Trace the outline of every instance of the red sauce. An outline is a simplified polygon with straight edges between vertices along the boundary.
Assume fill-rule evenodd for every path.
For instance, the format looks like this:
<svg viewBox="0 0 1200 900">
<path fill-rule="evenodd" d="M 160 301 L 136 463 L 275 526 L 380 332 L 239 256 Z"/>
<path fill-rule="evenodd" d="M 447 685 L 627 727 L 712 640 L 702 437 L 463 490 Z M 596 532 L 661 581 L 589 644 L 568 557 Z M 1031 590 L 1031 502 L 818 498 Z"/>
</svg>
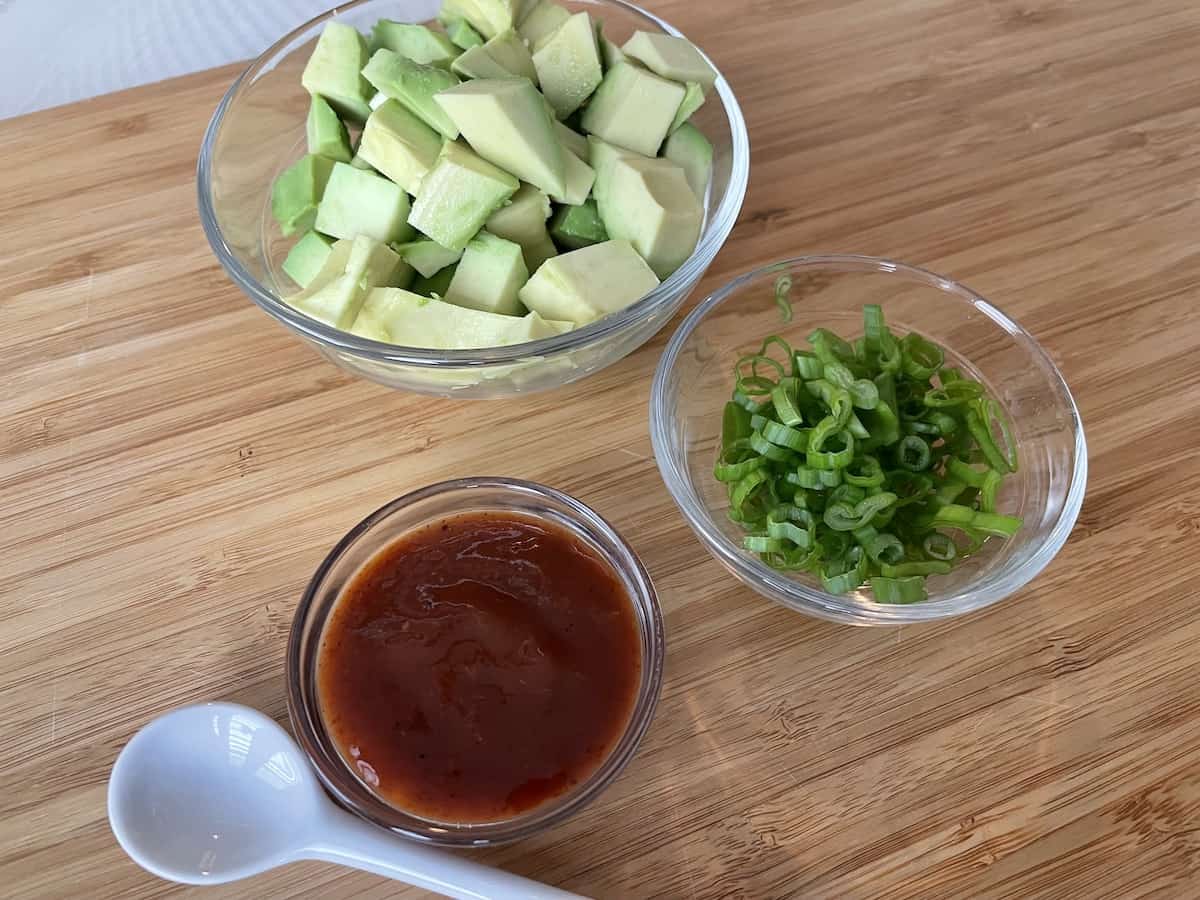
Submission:
<svg viewBox="0 0 1200 900">
<path fill-rule="evenodd" d="M 623 733 L 634 705 L 641 672 L 641 650 L 636 611 L 618 575 L 591 548 L 564 529 L 543 520 L 505 512 L 475 512 L 449 518 L 404 535 L 373 558 L 345 587 L 321 636 L 317 684 L 322 718 L 347 763 L 385 802 L 435 822 L 478 823 L 501 820 L 529 810 L 565 792 L 595 772 Z"/>
</svg>

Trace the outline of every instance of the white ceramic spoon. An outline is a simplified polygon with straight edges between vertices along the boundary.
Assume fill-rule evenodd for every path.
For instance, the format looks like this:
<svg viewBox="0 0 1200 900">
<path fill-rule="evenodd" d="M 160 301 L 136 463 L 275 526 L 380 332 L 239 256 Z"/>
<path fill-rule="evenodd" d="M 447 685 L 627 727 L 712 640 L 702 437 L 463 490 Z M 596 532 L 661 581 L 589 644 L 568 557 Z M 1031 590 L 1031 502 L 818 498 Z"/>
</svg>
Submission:
<svg viewBox="0 0 1200 900">
<path fill-rule="evenodd" d="M 210 703 L 177 709 L 147 724 L 123 749 L 113 767 L 108 789 L 108 815 L 116 839 L 135 862 L 161 878 L 196 885 L 227 883 L 302 859 L 321 860 L 365 870 L 456 898 L 506 900 L 563 900 L 576 895 L 401 838 L 343 811 L 328 798 L 303 753 L 290 736 L 270 718 L 253 709 L 229 703 Z"/>
</svg>

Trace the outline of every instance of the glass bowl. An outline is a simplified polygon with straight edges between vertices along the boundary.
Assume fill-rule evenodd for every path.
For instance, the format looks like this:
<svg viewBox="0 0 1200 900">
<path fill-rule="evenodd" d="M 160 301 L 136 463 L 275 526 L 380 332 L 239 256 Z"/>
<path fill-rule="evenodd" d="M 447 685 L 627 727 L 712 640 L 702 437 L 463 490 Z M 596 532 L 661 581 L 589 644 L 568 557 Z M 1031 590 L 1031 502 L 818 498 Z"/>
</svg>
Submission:
<svg viewBox="0 0 1200 900">
<path fill-rule="evenodd" d="M 407 494 L 377 510 L 352 529 L 326 557 L 311 580 L 294 616 L 287 654 L 288 706 L 294 733 L 329 792 L 347 808 L 375 824 L 419 841 L 446 846 L 482 846 L 506 843 L 546 829 L 572 815 L 597 796 L 625 768 L 649 725 L 660 694 L 665 647 L 661 610 L 651 580 L 635 554 L 609 523 L 581 502 L 557 490 L 530 482 L 501 478 L 481 477 L 442 482 Z M 322 720 L 316 682 L 318 655 L 323 628 L 343 589 L 364 564 L 404 533 L 449 515 L 482 510 L 518 512 L 555 523 L 592 548 L 619 575 L 634 606 L 641 646 L 641 674 L 636 699 L 621 738 L 596 770 L 569 791 L 513 818 L 479 824 L 434 822 L 402 811 L 375 795 L 344 760 Z"/>
<path fill-rule="evenodd" d="M 699 303 L 673 335 L 658 365 L 650 399 L 651 434 L 657 463 L 668 490 L 707 550 L 730 572 L 760 594 L 793 609 L 830 620 L 857 625 L 900 624 L 946 618 L 982 608 L 1013 594 L 1041 571 L 1061 548 L 1076 521 L 1084 495 L 1087 472 L 1086 444 L 1078 410 L 1064 380 L 1047 354 L 1022 327 L 968 288 L 927 271 L 887 260 L 858 256 L 812 256 L 785 260 L 744 274 Z M 757 351 L 766 336 L 777 333 L 795 347 L 807 346 L 804 339 L 816 327 L 828 327 L 848 339 L 862 335 L 862 306 L 877 302 L 894 332 L 916 331 L 943 346 L 948 360 L 982 382 L 1009 413 L 1019 450 L 1019 471 L 1006 479 L 996 508 L 1025 519 L 1021 530 L 1009 541 L 992 540 L 948 575 L 928 579 L 929 601 L 908 605 L 876 604 L 866 589 L 839 596 L 823 591 L 817 578 L 774 571 L 742 548 L 743 530 L 727 518 L 727 489 L 712 477 L 720 439 L 723 407 L 732 391 L 734 361 L 742 354 Z M 790 274 L 793 319 L 785 324 L 775 297 L 776 279 Z"/>
<path fill-rule="evenodd" d="M 220 103 L 204 135 L 198 163 L 199 212 L 206 237 L 227 275 L 263 310 L 343 369 L 388 386 L 443 396 L 488 398 L 547 389 L 577 380 L 626 356 L 654 335 L 680 307 L 728 237 L 743 203 L 748 178 L 749 145 L 745 122 L 731 88 L 723 77 L 692 119 L 714 145 L 713 179 L 705 203 L 705 221 L 698 247 L 682 266 L 651 292 L 623 310 L 569 333 L 502 348 L 448 351 L 401 347 L 359 337 L 310 319 L 279 299 L 295 289 L 280 268 L 289 247 L 270 214 L 270 188 L 277 174 L 305 153 L 305 119 L 309 100 L 300 77 L 318 33 L 331 18 L 366 31 L 380 17 L 419 23 L 432 19 L 441 4 L 435 0 L 357 0 L 315 18 L 285 36 L 259 56 L 233 84 Z M 624 0 L 583 0 L 563 4 L 575 11 L 585 10 L 604 23 L 606 36 L 621 44 L 636 30 L 681 34 L 666 22 Z"/>
</svg>

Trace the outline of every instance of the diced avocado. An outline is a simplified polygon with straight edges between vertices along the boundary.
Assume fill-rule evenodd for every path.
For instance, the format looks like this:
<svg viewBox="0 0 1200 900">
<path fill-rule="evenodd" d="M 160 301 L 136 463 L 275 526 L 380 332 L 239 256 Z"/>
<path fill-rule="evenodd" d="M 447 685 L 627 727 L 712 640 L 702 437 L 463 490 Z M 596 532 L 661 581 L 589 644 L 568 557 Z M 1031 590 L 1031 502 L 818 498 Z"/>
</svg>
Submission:
<svg viewBox="0 0 1200 900">
<path fill-rule="evenodd" d="M 608 184 L 597 204 L 600 216 L 610 237 L 628 240 L 660 279 L 664 279 L 690 256 L 698 242 L 703 221 L 703 211 L 681 167 L 670 161 L 661 159 L 645 160 L 626 158 L 614 163 L 608 177 Z"/>
<path fill-rule="evenodd" d="M 594 24 L 603 67 L 606 71 L 627 58 L 617 45 L 603 35 L 603 23 L 600 19 Z"/>
<path fill-rule="evenodd" d="M 698 82 L 705 92 L 711 90 L 718 75 L 702 54 L 686 39 L 667 34 L 638 31 L 622 47 L 623 54 L 638 61 L 657 74 L 681 83 L 691 81 Z"/>
<path fill-rule="evenodd" d="M 390 99 L 371 113 L 364 128 L 357 153 L 367 163 L 411 194 L 416 194 L 421 181 L 436 161 L 443 143 L 442 137 L 397 101 Z"/>
<path fill-rule="evenodd" d="M 439 298 L 444 297 L 448 290 L 457 266 L 456 263 L 444 268 L 429 278 L 418 276 L 412 284 L 410 289 L 416 293 L 431 297 L 435 296 Z"/>
<path fill-rule="evenodd" d="M 569 249 L 577 249 L 606 241 L 609 237 L 599 216 L 595 201 L 590 198 L 580 205 L 560 207 L 555 213 L 550 226 L 551 235 L 558 244 Z"/>
<path fill-rule="evenodd" d="M 389 97 L 398 101 L 424 122 L 451 140 L 458 138 L 459 130 L 434 100 L 434 94 L 458 84 L 458 78 L 450 72 L 431 66 L 425 66 L 407 59 L 383 47 L 373 54 L 363 70 L 363 76 L 380 91 Z"/>
<path fill-rule="evenodd" d="M 571 17 L 571 13 L 563 7 L 548 0 L 539 0 L 527 9 L 517 28 L 519 33 L 529 46 L 535 47 L 541 39 L 555 31 Z"/>
<path fill-rule="evenodd" d="M 563 150 L 563 154 L 565 174 L 565 189 L 560 193 L 551 192 L 551 198 L 557 202 L 572 205 L 582 204 L 591 191 L 594 183 L 595 175 L 594 171 L 590 166 L 568 151 Z"/>
<path fill-rule="evenodd" d="M 511 75 L 528 78 L 536 85 L 538 81 L 538 75 L 528 48 L 514 30 L 509 29 L 496 35 L 485 43 L 484 48 L 491 57 Z"/>
<path fill-rule="evenodd" d="M 285 236 L 311 228 L 317 216 L 317 210 L 325 191 L 335 163 L 324 157 L 308 154 L 280 174 L 272 186 L 272 212 Z"/>
<path fill-rule="evenodd" d="M 685 89 L 685 96 L 669 128 L 669 133 L 673 133 L 693 115 L 703 104 L 705 99 L 703 90 L 698 82 L 686 82 Z"/>
<path fill-rule="evenodd" d="M 302 288 L 307 287 L 317 275 L 331 254 L 333 241 L 329 238 L 314 231 L 309 231 L 304 234 L 291 249 L 282 265 L 283 271 L 297 284 Z"/>
<path fill-rule="evenodd" d="M 584 112 L 583 125 L 585 130 L 613 144 L 652 157 L 656 155 L 686 94 L 684 86 L 656 75 L 625 61 L 608 70 Z"/>
<path fill-rule="evenodd" d="M 312 95 L 306 123 L 307 148 L 309 153 L 342 162 L 350 162 L 352 158 L 348 130 L 332 108 L 320 95 Z"/>
<path fill-rule="evenodd" d="M 663 157 L 679 165 L 683 169 L 688 182 L 699 201 L 703 203 L 711 176 L 713 149 L 711 144 L 699 129 L 689 123 L 683 123 L 667 140 L 664 146 Z"/>
<path fill-rule="evenodd" d="M 348 24 L 331 21 L 324 28 L 302 74 L 302 86 L 311 94 L 321 95 L 341 116 L 357 122 L 365 121 L 369 113 L 368 101 L 372 92 L 370 86 L 360 73 L 367 60 L 366 42 L 358 31 Z"/>
<path fill-rule="evenodd" d="M 523 254 L 528 270 L 531 274 L 535 273 L 545 261 L 558 255 L 558 249 L 547 231 L 544 228 L 542 233 L 535 239 L 527 244 L 522 245 Z"/>
<path fill-rule="evenodd" d="M 335 163 L 316 215 L 315 228 L 320 232 L 342 238 L 353 238 L 359 235 L 365 235 L 382 242 L 405 240 L 411 232 L 406 222 L 410 209 L 408 195 L 398 186 L 387 179 L 344 163 Z"/>
<path fill-rule="evenodd" d="M 520 315 L 524 312 L 518 297 L 518 292 L 528 279 L 528 274 L 519 245 L 481 230 L 468 244 L 459 263 L 444 299 L 448 302 L 469 308 L 507 315 Z"/>
<path fill-rule="evenodd" d="M 310 277 L 309 283 L 299 292 L 286 298 L 289 303 L 311 295 L 345 273 L 353 244 L 351 240 L 340 239 L 334 242 L 328 255 L 322 263 L 318 271 Z"/>
<path fill-rule="evenodd" d="M 454 61 L 451 68 L 454 73 L 465 79 L 512 78 L 512 74 L 493 58 L 483 47 L 479 46 L 468 49 Z"/>
<path fill-rule="evenodd" d="M 606 184 L 608 174 L 611 170 L 613 163 L 620 159 L 626 158 L 647 159 L 651 158 L 609 143 L 590 134 L 587 139 L 589 146 L 588 163 L 595 170 L 596 176 L 593 193 L 597 195 L 602 192 Z"/>
<path fill-rule="evenodd" d="M 550 239 L 546 227 L 546 220 L 550 214 L 551 208 L 549 199 L 544 192 L 531 185 L 523 184 L 507 205 L 500 208 L 488 219 L 485 227 L 493 234 L 520 245 L 528 272 L 533 273 L 546 258 L 556 255 L 557 251 Z"/>
<path fill-rule="evenodd" d="M 546 318 L 584 325 L 627 306 L 639 299 L 659 284 L 659 280 L 627 240 L 611 240 L 559 255 L 546 261 L 520 291 L 519 296 L 525 306 Z"/>
<path fill-rule="evenodd" d="M 400 282 L 411 281 L 412 276 L 411 267 L 388 245 L 365 235 L 359 235 L 353 240 L 349 256 L 346 263 L 345 274 L 354 276 L 363 290 L 375 287 L 387 287 L 400 286 Z"/>
<path fill-rule="evenodd" d="M 350 332 L 399 345 L 437 349 L 467 349 L 503 346 L 531 339 L 529 335 L 535 328 L 540 331 L 557 330 L 563 323 L 526 321 L 526 317 L 510 316 L 472 309 L 423 296 L 413 292 L 391 288 L 376 288 L 369 293 Z"/>
<path fill-rule="evenodd" d="M 481 158 L 460 142 L 446 142 L 437 162 L 423 180 L 408 220 L 410 224 L 445 247 L 454 250 L 462 250 L 491 214 L 516 192 L 519 184 L 516 178 Z"/>
<path fill-rule="evenodd" d="M 314 319 L 336 328 L 347 328 L 354 322 L 367 293 L 361 289 L 353 275 L 342 274 L 318 290 L 305 296 L 297 296 L 285 299 L 290 305 Z"/>
<path fill-rule="evenodd" d="M 431 240 L 418 240 L 410 243 L 393 245 L 393 249 L 424 278 L 429 278 L 446 267 L 455 263 L 462 257 L 462 252 L 448 249 Z"/>
<path fill-rule="evenodd" d="M 371 41 L 371 51 L 386 48 L 417 63 L 448 69 L 453 59 L 461 52 L 446 35 L 434 31 L 424 26 L 381 19 L 373 27 Z"/>
<path fill-rule="evenodd" d="M 474 28 L 464 19 L 456 18 L 445 24 L 447 36 L 455 45 L 465 51 L 473 47 L 483 46 L 484 40 Z"/>
<path fill-rule="evenodd" d="M 290 305 L 313 318 L 337 328 L 348 329 L 355 320 L 370 290 L 378 286 L 393 286 L 411 279 L 411 270 L 398 255 L 385 245 L 365 236 L 359 236 L 350 244 L 343 272 L 316 290 L 306 290 L 285 299 Z"/>
<path fill-rule="evenodd" d="M 519 325 L 514 325 L 510 334 L 514 339 L 511 343 L 518 343 L 540 339 L 564 333 L 574 329 L 574 323 L 567 321 L 546 320 L 538 312 L 531 312 L 521 317 Z"/>
<path fill-rule="evenodd" d="M 359 155 L 356 153 L 351 159 L 349 164 L 355 168 L 366 171 L 375 172 L 376 170 Z"/>
<path fill-rule="evenodd" d="M 456 18 L 465 19 L 483 38 L 488 39 L 514 26 L 516 0 L 444 0 L 441 10 L 438 15 L 439 21 L 446 23 Z"/>
<path fill-rule="evenodd" d="M 566 187 L 563 152 L 540 94 L 529 80 L 522 78 L 479 79 L 463 83 L 437 95 L 436 101 L 461 130 L 464 137 L 479 156 L 551 194 L 561 193 Z"/>
<path fill-rule="evenodd" d="M 587 139 L 561 122 L 555 120 L 555 132 L 564 148 L 584 162 L 588 159 L 589 151 Z"/>
<path fill-rule="evenodd" d="M 603 73 L 595 31 L 590 18 L 585 11 L 572 16 L 552 33 L 542 38 L 535 46 L 533 61 L 543 93 L 554 109 L 559 119 L 565 118 L 582 105 L 602 81 Z"/>
<path fill-rule="evenodd" d="M 390 99 L 387 95 L 379 91 L 375 91 L 368 105 L 372 111 L 373 111 Z"/>
</svg>

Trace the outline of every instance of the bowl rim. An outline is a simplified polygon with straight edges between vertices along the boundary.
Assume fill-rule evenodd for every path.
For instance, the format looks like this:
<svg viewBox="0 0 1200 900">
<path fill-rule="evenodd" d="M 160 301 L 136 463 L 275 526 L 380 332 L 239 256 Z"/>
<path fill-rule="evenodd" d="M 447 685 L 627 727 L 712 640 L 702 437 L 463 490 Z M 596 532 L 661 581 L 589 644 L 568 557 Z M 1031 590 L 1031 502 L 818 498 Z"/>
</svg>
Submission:
<svg viewBox="0 0 1200 900">
<path fill-rule="evenodd" d="M 860 625 L 905 624 L 949 618 L 989 606 L 1015 593 L 1044 569 L 1064 545 L 1078 517 L 1086 489 L 1088 462 L 1086 440 L 1078 407 L 1060 371 L 1040 344 L 1017 322 L 970 288 L 926 269 L 885 258 L 854 254 L 818 254 L 784 258 L 741 274 L 702 300 L 685 318 L 670 339 L 657 365 L 651 389 L 649 405 L 651 439 L 660 476 L 684 518 L 710 554 L 737 578 L 757 592 L 792 609 L 841 623 Z M 944 599 L 909 605 L 877 604 L 827 592 L 791 578 L 771 568 L 730 541 L 710 515 L 679 460 L 669 450 L 672 443 L 666 411 L 671 402 L 668 392 L 670 372 L 691 334 L 712 310 L 758 279 L 784 271 L 835 266 L 850 271 L 900 275 L 966 301 L 1022 343 L 1039 362 L 1063 401 L 1073 432 L 1073 467 L 1062 509 L 1042 545 L 1023 563 L 985 591 L 974 585 Z"/>
<path fill-rule="evenodd" d="M 294 28 L 261 53 L 238 75 L 219 103 L 205 131 L 197 163 L 197 194 L 201 223 L 210 247 L 227 274 L 256 305 L 300 334 L 319 343 L 372 361 L 426 368 L 476 368 L 527 361 L 531 357 L 549 357 L 600 342 L 678 300 L 680 290 L 698 281 L 728 238 L 743 205 L 749 178 L 750 147 L 748 131 L 739 103 L 723 74 L 699 46 L 695 45 L 717 74 L 715 88 L 729 123 L 731 138 L 731 167 L 729 181 L 704 235 L 684 264 L 651 291 L 624 309 L 577 329 L 533 341 L 501 347 L 464 350 L 437 350 L 400 346 L 360 337 L 310 318 L 287 305 L 244 267 L 225 239 L 217 219 L 213 196 L 213 153 L 219 131 L 242 86 L 305 33 L 321 23 L 354 9 L 380 0 L 356 0 L 329 9 Z M 590 5 L 617 7 L 651 21 L 668 34 L 683 38 L 683 33 L 658 16 L 627 0 L 582 0 Z"/>
<path fill-rule="evenodd" d="M 286 652 L 287 708 L 294 735 L 323 786 L 341 805 L 378 826 L 421 843 L 453 847 L 474 847 L 506 844 L 542 831 L 572 816 L 594 800 L 629 764 L 652 722 L 662 693 L 666 640 L 662 609 L 653 582 L 638 554 L 610 522 L 585 503 L 562 491 L 534 481 L 496 476 L 473 476 L 442 481 L 415 489 L 384 504 L 353 526 L 323 558 L 307 585 L 293 615 Z M 315 671 L 322 633 L 338 596 L 314 610 L 330 572 L 348 550 L 378 525 L 401 511 L 439 496 L 461 494 L 466 502 L 454 512 L 498 508 L 495 500 L 472 505 L 469 500 L 479 488 L 521 498 L 554 503 L 559 514 L 583 534 L 598 535 L 615 548 L 615 554 L 596 546 L 592 550 L 630 586 L 629 600 L 635 612 L 642 649 L 642 669 L 636 695 L 623 731 L 598 766 L 573 788 L 515 817 L 493 822 L 458 824 L 433 822 L 391 805 L 358 782 L 322 722 Z"/>
</svg>

